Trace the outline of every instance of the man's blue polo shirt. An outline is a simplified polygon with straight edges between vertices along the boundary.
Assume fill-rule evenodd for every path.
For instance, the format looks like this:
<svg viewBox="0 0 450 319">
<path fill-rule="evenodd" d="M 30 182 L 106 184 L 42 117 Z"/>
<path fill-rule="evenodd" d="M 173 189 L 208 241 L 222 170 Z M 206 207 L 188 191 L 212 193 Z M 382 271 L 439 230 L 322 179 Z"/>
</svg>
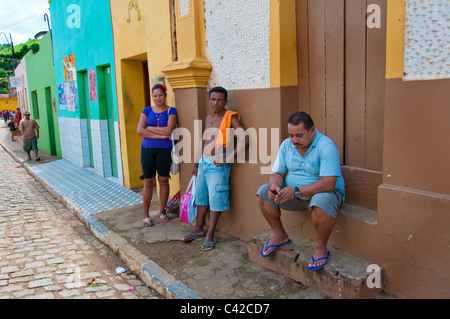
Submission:
<svg viewBox="0 0 450 319">
<path fill-rule="evenodd" d="M 345 186 L 340 167 L 340 156 L 337 148 L 331 139 L 326 136 L 321 134 L 316 130 L 314 138 L 310 147 L 304 157 L 300 154 L 288 137 L 281 145 L 275 162 L 271 170 L 276 173 L 286 173 L 285 183 L 287 187 L 303 186 L 311 184 L 319 180 L 321 176 L 338 176 L 335 189 L 345 196 Z"/>
</svg>

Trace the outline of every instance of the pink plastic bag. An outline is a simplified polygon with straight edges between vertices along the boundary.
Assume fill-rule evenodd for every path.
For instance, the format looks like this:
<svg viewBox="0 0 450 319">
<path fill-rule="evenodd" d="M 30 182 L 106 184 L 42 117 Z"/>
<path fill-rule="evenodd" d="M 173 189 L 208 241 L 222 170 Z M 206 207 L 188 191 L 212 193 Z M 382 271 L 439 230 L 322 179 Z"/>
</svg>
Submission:
<svg viewBox="0 0 450 319">
<path fill-rule="evenodd" d="M 188 186 L 185 194 L 181 197 L 180 204 L 180 213 L 179 220 L 186 223 L 191 224 L 193 223 L 197 215 L 197 208 L 195 204 L 195 181 L 197 177 L 193 176 Z M 191 188 L 192 185 L 192 190 Z"/>
</svg>

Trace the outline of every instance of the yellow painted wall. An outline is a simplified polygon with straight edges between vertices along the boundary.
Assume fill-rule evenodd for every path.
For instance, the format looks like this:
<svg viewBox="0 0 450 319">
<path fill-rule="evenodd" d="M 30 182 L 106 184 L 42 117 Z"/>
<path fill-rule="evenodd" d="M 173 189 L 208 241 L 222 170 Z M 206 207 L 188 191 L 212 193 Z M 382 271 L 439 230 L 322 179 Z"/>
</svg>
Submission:
<svg viewBox="0 0 450 319">
<path fill-rule="evenodd" d="M 176 1 L 177 32 L 178 48 L 179 61 L 190 60 L 196 57 L 205 57 L 205 36 L 204 13 L 203 1 L 189 0 L 189 13 L 181 18 L 180 15 L 179 2 Z"/>
<path fill-rule="evenodd" d="M 399 78 L 403 78 L 404 48 L 404 33 L 405 11 L 405 0 L 389 0 L 387 10 L 387 29 L 386 74 L 386 79 Z"/>
<path fill-rule="evenodd" d="M 189 0 L 189 9 L 187 13 L 183 12 L 183 16 L 180 15 L 179 1 L 175 1 L 176 31 L 177 29 L 177 52 L 178 60 L 166 66 L 163 71 L 171 85 L 174 89 L 195 88 L 206 88 L 210 78 L 212 66 L 206 57 L 205 38 L 204 9 L 203 1 Z"/>
<path fill-rule="evenodd" d="M 16 111 L 18 107 L 18 99 L 16 98 L 0 98 L 0 111 L 5 110 L 12 111 Z"/>
<path fill-rule="evenodd" d="M 172 62 L 171 23 L 170 2 L 165 0 L 139 1 L 140 19 L 138 21 L 138 12 L 134 8 L 129 11 L 129 0 L 111 0 L 111 11 L 114 39 L 119 117 L 124 177 L 125 186 L 132 189 L 142 187 L 144 183 L 138 179 L 143 174 L 140 162 L 140 146 L 143 138 L 137 135 L 137 127 L 141 113 L 145 106 L 142 62 L 147 60 L 148 64 L 150 82 L 148 90 L 151 85 L 151 79 L 163 75 L 161 69 Z M 172 90 L 166 80 L 168 88 L 168 96 L 167 105 L 176 107 Z M 179 177 L 171 179 L 171 195 L 179 190 Z"/>
<path fill-rule="evenodd" d="M 270 61 L 271 87 L 294 86 L 298 85 L 297 64 L 296 7 L 296 0 L 270 0 Z"/>
</svg>

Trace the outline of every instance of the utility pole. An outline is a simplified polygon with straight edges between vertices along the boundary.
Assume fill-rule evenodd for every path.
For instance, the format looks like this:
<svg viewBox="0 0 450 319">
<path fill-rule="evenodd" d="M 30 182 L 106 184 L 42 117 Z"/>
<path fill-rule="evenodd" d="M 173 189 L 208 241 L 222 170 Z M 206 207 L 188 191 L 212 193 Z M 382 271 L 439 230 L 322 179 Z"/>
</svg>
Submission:
<svg viewBox="0 0 450 319">
<path fill-rule="evenodd" d="M 13 42 L 11 32 L 10 34 L 10 39 L 12 54 L 13 59 L 14 71 L 16 67 L 17 66 L 16 64 L 15 55 Z"/>
<path fill-rule="evenodd" d="M 0 36 L 2 33 L 5 37 L 6 41 L 11 47 L 13 61 L 14 71 L 17 65 L 16 64 L 14 48 L 12 38 L 11 32 L 10 35 L 9 41 L 7 36 L 4 32 L 0 32 Z"/>
<path fill-rule="evenodd" d="M 11 74 L 13 74 L 15 73 L 16 63 L 14 49 L 11 32 L 10 34 L 9 41 L 7 36 L 4 32 L 0 32 L 0 36 L 2 34 L 5 36 L 6 40 L 6 41 L 11 47 L 13 63 L 13 69 L 11 70 Z M 10 79 L 8 75 L 8 88 L 9 96 L 11 97 L 15 97 L 17 96 L 16 89 L 13 90 L 10 85 Z"/>
</svg>

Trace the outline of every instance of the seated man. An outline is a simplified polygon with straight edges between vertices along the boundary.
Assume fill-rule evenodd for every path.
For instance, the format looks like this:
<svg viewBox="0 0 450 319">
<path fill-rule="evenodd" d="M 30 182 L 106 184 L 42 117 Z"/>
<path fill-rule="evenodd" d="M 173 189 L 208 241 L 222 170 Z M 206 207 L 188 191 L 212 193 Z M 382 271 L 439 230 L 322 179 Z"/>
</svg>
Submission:
<svg viewBox="0 0 450 319">
<path fill-rule="evenodd" d="M 282 143 L 276 160 L 272 168 L 273 173 L 269 178 L 269 183 L 261 186 L 257 193 L 260 209 L 273 231 L 273 236 L 261 251 L 262 257 L 267 257 L 274 253 L 278 247 L 292 243 L 281 222 L 281 209 L 292 211 L 300 211 L 309 208 L 313 224 L 317 232 L 317 238 L 311 263 L 307 269 L 314 270 L 322 268 L 328 260 L 329 252 L 327 248 L 327 242 L 334 226 L 336 214 L 343 202 L 345 193 L 343 180 L 340 168 L 340 158 L 338 149 L 331 140 L 317 131 L 310 116 L 302 111 L 292 115 L 288 122 L 288 128 L 289 138 Z"/>
</svg>

